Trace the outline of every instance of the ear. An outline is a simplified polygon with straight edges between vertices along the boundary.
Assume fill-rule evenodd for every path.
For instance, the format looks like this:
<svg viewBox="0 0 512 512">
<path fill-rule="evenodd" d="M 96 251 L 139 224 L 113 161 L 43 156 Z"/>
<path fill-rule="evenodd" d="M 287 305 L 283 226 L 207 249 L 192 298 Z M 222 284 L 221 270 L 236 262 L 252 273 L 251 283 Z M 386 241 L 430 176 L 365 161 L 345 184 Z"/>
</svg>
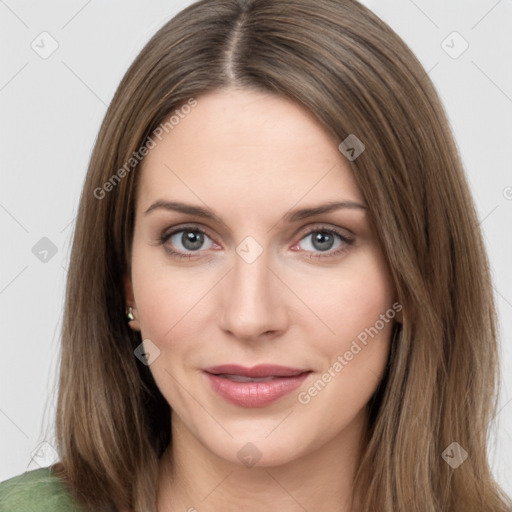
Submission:
<svg viewBox="0 0 512 512">
<path fill-rule="evenodd" d="M 132 313 L 135 318 L 134 320 L 130 320 L 127 318 L 128 323 L 131 329 L 135 331 L 140 331 L 140 326 L 138 318 L 138 312 L 136 306 L 131 279 L 127 274 L 124 278 L 124 284 L 126 303 L 126 312 L 130 306 L 132 309 Z"/>
</svg>

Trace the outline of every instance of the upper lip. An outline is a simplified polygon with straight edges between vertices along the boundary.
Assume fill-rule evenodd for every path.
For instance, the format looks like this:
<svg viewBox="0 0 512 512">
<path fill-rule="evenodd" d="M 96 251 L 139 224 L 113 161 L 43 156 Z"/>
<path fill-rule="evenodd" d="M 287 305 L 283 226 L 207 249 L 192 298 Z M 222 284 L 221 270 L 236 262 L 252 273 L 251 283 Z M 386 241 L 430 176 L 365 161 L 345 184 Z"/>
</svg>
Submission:
<svg viewBox="0 0 512 512">
<path fill-rule="evenodd" d="M 281 377 L 286 377 L 299 375 L 311 371 L 307 369 L 300 369 L 268 364 L 262 364 L 251 367 L 246 367 L 234 364 L 226 364 L 217 366 L 209 367 L 204 369 L 205 372 L 218 375 L 222 374 L 231 375 L 237 375 L 255 378 L 272 376 Z"/>
</svg>

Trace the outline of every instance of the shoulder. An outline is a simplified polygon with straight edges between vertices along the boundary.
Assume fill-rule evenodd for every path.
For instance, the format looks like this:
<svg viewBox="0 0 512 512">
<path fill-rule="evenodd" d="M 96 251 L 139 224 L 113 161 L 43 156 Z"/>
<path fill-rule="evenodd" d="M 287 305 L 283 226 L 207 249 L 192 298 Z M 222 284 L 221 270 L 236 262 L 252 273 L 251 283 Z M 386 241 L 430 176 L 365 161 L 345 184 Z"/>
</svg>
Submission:
<svg viewBox="0 0 512 512">
<path fill-rule="evenodd" d="M 69 492 L 61 479 L 52 472 L 52 467 L 46 467 L 26 472 L 0 483 L 0 512 L 79 512 L 81 509 Z"/>
</svg>

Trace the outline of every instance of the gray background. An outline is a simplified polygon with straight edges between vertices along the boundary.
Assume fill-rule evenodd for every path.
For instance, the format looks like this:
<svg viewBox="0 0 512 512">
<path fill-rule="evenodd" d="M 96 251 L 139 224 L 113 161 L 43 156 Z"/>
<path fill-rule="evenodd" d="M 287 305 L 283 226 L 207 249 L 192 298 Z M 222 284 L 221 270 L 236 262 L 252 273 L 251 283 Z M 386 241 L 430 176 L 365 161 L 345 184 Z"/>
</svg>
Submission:
<svg viewBox="0 0 512 512">
<path fill-rule="evenodd" d="M 2 247 L 0 263 L 0 312 L 2 329 L 0 367 L 0 481 L 30 469 L 51 464 L 55 456 L 52 445 L 59 342 L 69 247 L 81 188 L 94 140 L 106 109 L 124 72 L 150 36 L 178 11 L 192 2 L 187 0 L 159 1 L 110 0 L 25 2 L 0 0 L 0 168 L 2 184 L 0 191 L 0 224 Z M 508 0 L 451 1 L 443 0 L 365 0 L 366 4 L 398 33 L 418 56 L 437 88 L 449 116 L 475 198 L 491 262 L 501 323 L 500 345 L 503 375 L 497 426 L 489 441 L 492 468 L 499 482 L 512 496 L 512 465 L 507 456 L 512 447 L 512 344 L 512 273 L 511 269 L 512 171 L 512 2 Z M 43 54 L 51 50 L 54 43 L 59 46 L 50 56 Z"/>
</svg>

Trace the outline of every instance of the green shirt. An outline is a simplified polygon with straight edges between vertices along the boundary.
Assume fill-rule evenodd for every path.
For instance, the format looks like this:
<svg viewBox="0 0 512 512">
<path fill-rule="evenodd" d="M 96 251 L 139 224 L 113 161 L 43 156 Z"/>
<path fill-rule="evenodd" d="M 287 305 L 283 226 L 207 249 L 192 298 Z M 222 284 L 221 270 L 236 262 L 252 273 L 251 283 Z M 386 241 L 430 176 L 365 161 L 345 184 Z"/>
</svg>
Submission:
<svg viewBox="0 0 512 512">
<path fill-rule="evenodd" d="M 48 467 L 29 471 L 0 483 L 0 512 L 79 512 L 83 509 L 76 502 L 60 478 L 52 473 L 52 467 Z"/>
</svg>

